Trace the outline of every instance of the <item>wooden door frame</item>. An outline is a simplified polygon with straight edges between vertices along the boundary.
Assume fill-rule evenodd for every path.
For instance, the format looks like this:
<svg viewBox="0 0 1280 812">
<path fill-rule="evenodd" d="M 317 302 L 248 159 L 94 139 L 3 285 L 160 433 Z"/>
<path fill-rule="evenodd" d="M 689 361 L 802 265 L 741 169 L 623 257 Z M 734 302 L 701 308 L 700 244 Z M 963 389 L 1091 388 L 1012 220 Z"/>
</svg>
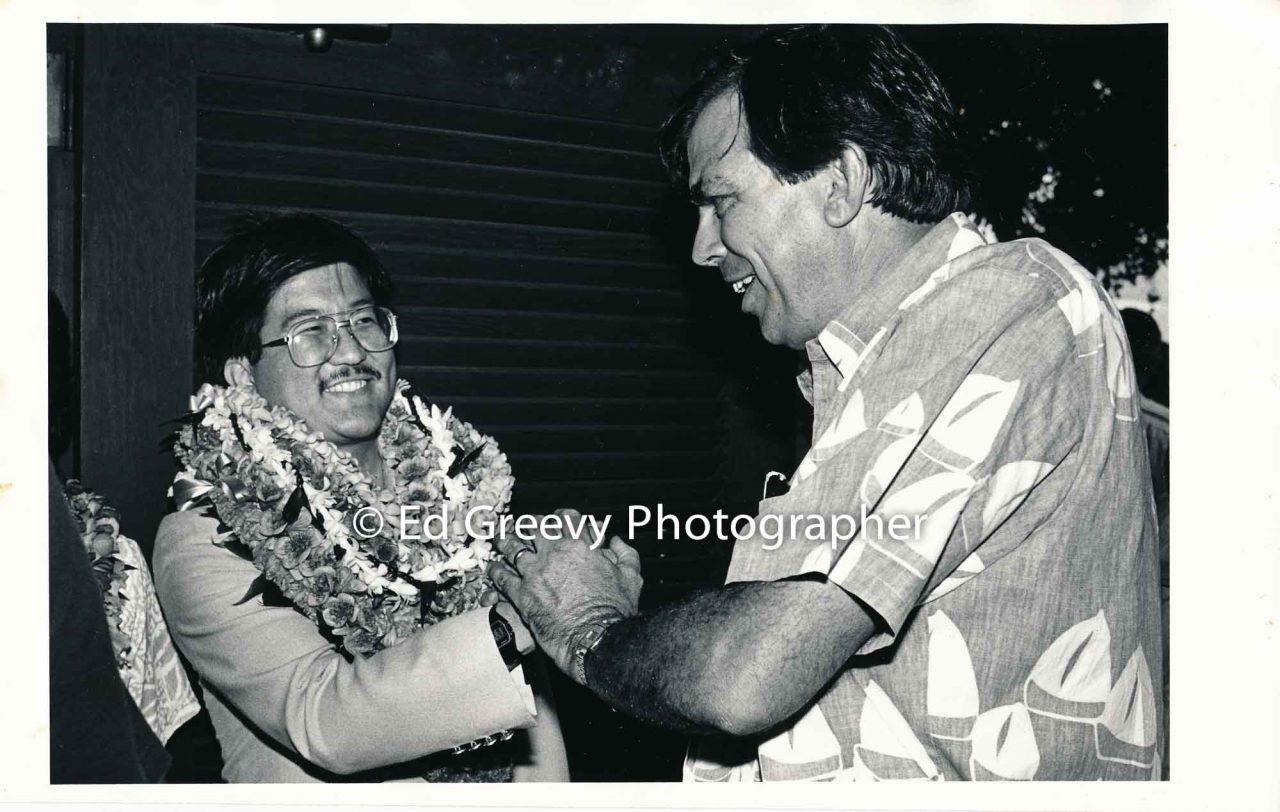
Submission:
<svg viewBox="0 0 1280 812">
<path fill-rule="evenodd" d="M 195 108 L 195 68 L 183 28 L 157 25 L 85 25 L 82 31 L 80 114 L 80 254 L 78 289 L 80 444 L 78 473 L 89 487 L 104 494 L 120 511 L 124 530 L 149 552 L 156 528 L 167 509 L 166 490 L 174 468 L 169 450 L 160 447 L 164 421 L 185 412 L 193 375 L 192 341 L 194 288 Z"/>
</svg>

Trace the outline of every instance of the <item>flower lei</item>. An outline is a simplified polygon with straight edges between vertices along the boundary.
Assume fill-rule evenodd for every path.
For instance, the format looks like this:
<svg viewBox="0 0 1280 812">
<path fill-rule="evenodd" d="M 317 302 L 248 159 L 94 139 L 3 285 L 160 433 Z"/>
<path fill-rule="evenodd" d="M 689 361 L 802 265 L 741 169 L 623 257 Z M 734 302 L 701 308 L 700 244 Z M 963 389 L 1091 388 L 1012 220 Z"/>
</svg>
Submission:
<svg viewBox="0 0 1280 812">
<path fill-rule="evenodd" d="M 378 493 L 349 455 L 325 440 L 284 407 L 270 405 L 249 385 L 230 387 L 205 385 L 192 397 L 192 411 L 178 433 L 174 452 L 182 467 L 171 492 L 180 510 L 201 507 L 217 514 L 223 533 L 214 542 L 251 560 L 261 573 L 241 602 L 259 594 L 282 605 L 290 605 L 314 621 L 340 651 L 368 656 L 413 635 L 419 628 L 475 607 L 488 584 L 482 567 L 494 554 L 489 542 L 469 538 L 464 516 L 474 508 L 493 508 L 477 513 L 472 525 L 496 521 L 508 506 L 514 481 L 506 458 L 493 440 L 432 403 L 429 407 L 407 382 L 400 379 L 377 441 L 395 485 Z M 412 508 L 405 517 L 414 524 L 401 531 L 401 508 Z M 432 533 L 424 531 L 430 516 L 436 516 Z"/>
<path fill-rule="evenodd" d="M 117 511 L 106 503 L 102 497 L 84 487 L 78 480 L 71 479 L 64 482 L 64 494 L 77 524 L 95 580 L 101 592 L 108 630 L 117 665 L 121 668 L 131 667 L 133 660 L 133 643 L 122 627 L 125 582 L 133 568 L 119 554 L 120 525 Z"/>
</svg>

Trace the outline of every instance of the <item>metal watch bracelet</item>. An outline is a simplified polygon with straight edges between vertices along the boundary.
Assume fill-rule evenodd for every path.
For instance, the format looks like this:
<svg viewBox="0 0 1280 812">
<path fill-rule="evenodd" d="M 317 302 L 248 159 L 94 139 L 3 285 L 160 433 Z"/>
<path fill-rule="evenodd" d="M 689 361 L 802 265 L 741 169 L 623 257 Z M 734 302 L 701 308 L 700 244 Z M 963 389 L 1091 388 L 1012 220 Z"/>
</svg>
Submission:
<svg viewBox="0 0 1280 812">
<path fill-rule="evenodd" d="M 625 619 L 624 615 L 617 615 L 612 617 L 589 623 L 575 645 L 571 662 L 574 675 L 579 684 L 586 686 L 585 660 L 587 655 L 593 651 L 599 645 L 608 629 L 616 623 Z"/>
</svg>

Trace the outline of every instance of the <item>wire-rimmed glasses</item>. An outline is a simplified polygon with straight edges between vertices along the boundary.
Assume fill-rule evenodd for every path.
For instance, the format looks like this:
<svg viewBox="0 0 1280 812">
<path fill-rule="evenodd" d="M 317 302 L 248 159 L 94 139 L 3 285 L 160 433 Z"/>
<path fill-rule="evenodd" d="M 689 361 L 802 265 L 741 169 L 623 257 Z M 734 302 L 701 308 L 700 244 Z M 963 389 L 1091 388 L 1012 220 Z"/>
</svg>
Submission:
<svg viewBox="0 0 1280 812">
<path fill-rule="evenodd" d="M 321 365 L 334 356 L 340 343 L 340 329 L 345 326 L 358 344 L 368 352 L 383 352 L 394 347 L 398 339 L 398 329 L 395 315 L 386 307 L 366 306 L 349 311 L 308 318 L 293 325 L 284 337 L 260 344 L 261 348 L 287 346 L 291 358 L 298 367 L 312 367 Z"/>
</svg>

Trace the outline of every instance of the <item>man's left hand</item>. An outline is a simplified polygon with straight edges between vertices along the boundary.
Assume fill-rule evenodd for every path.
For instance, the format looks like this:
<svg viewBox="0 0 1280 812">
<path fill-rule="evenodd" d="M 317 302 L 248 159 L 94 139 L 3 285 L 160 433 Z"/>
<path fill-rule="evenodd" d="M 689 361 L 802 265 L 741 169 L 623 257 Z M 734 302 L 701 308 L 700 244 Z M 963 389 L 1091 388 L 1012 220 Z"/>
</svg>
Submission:
<svg viewBox="0 0 1280 812">
<path fill-rule="evenodd" d="M 595 623 L 638 615 L 638 599 L 642 584 L 639 553 L 616 536 L 610 540 L 608 547 L 592 551 L 586 539 L 540 536 L 531 542 L 518 538 L 497 539 L 495 544 L 505 560 L 496 560 L 489 565 L 488 573 L 498 588 L 517 608 L 539 644 L 560 669 L 573 677 L 572 658 L 577 644 Z M 564 515 L 577 515 L 572 511 L 556 511 Z"/>
</svg>

